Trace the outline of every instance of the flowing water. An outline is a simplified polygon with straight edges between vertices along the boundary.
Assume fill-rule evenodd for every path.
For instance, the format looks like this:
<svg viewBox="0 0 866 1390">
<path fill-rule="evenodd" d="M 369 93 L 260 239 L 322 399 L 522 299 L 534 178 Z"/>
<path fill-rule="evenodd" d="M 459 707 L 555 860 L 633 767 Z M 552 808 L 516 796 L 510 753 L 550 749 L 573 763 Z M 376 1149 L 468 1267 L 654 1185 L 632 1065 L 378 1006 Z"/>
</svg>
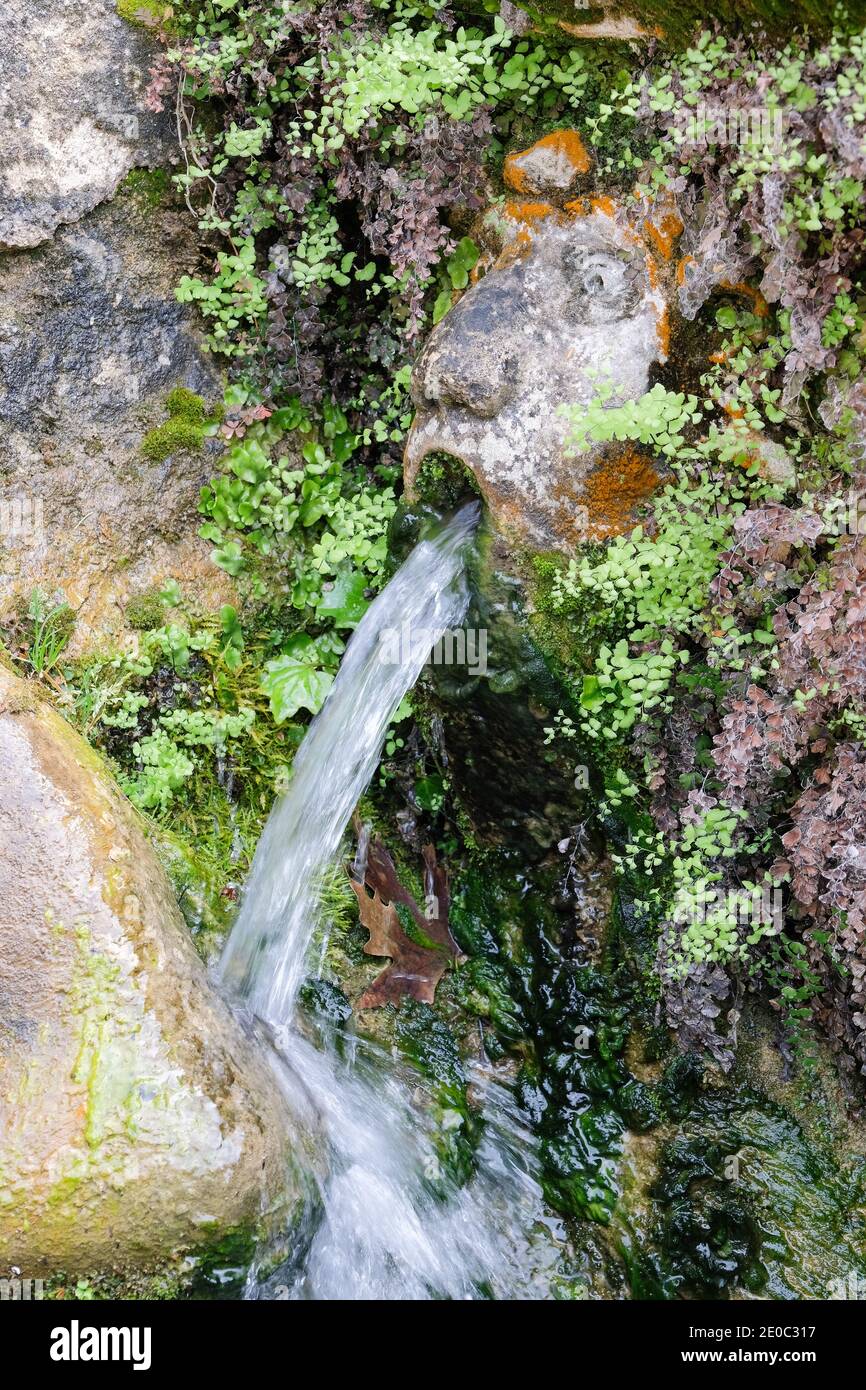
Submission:
<svg viewBox="0 0 866 1390">
<path fill-rule="evenodd" d="M 422 541 L 368 610 L 349 643 L 334 686 L 296 756 L 290 788 L 274 808 L 257 850 L 242 908 L 220 964 L 222 979 L 241 1004 L 265 1023 L 288 1072 L 299 1078 L 313 1105 L 329 1149 L 329 1174 L 322 1191 L 322 1214 L 315 1235 L 295 1267 L 266 1280 L 251 1276 L 249 1296 L 272 1297 L 278 1280 L 284 1297 L 323 1299 L 398 1299 L 545 1296 L 543 1285 L 557 1245 L 547 1230 L 534 1150 L 509 1091 L 481 1067 L 471 1077 L 484 1119 L 473 1178 L 462 1186 L 447 1180 L 437 1158 L 434 1123 L 399 1064 L 377 1047 L 356 1039 L 348 1057 L 334 1047 L 316 1048 L 294 1023 L 299 988 L 310 969 L 310 949 L 317 925 L 317 898 L 323 873 L 337 858 L 352 811 L 375 773 L 388 724 L 400 701 L 416 682 L 431 648 L 443 631 L 459 627 L 465 616 L 464 556 L 478 520 L 475 505 L 464 508 L 434 539 Z M 402 642 L 400 661 L 383 660 L 386 634 L 425 634 L 421 642 Z"/>
</svg>

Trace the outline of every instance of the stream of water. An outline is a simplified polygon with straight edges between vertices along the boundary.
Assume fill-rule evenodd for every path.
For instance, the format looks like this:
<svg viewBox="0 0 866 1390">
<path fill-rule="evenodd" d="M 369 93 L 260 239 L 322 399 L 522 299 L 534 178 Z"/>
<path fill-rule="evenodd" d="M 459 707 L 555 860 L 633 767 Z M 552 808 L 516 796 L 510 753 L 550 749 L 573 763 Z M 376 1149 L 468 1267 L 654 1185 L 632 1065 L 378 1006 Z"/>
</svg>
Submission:
<svg viewBox="0 0 866 1390">
<path fill-rule="evenodd" d="M 461 1186 L 449 1181 L 438 1163 L 433 1120 L 399 1063 L 381 1049 L 356 1039 L 349 1053 L 314 1046 L 295 1023 L 298 990 L 311 968 L 310 950 L 317 926 L 319 886 L 324 872 L 337 858 L 352 811 L 375 773 L 389 721 L 404 695 L 415 685 L 431 647 L 443 631 L 461 626 L 467 605 L 463 560 L 477 523 L 477 506 L 464 507 L 434 538 L 421 541 L 362 619 L 348 646 L 332 691 L 297 752 L 290 788 L 275 806 L 257 849 L 240 914 L 220 962 L 222 980 L 241 1005 L 264 1021 L 287 1070 L 300 1080 L 311 1101 L 328 1148 L 328 1176 L 322 1187 L 320 1224 L 296 1266 L 277 1275 L 284 1297 L 315 1299 L 401 1299 L 545 1296 L 537 1285 L 547 1260 L 534 1247 L 549 1244 L 535 1151 L 508 1089 L 479 1066 L 470 1077 L 485 1118 L 472 1179 Z M 383 661 L 383 634 L 395 631 L 431 634 L 430 644 L 403 644 L 400 662 Z M 274 1282 L 252 1273 L 247 1289 L 250 1297 L 273 1297 Z"/>
</svg>

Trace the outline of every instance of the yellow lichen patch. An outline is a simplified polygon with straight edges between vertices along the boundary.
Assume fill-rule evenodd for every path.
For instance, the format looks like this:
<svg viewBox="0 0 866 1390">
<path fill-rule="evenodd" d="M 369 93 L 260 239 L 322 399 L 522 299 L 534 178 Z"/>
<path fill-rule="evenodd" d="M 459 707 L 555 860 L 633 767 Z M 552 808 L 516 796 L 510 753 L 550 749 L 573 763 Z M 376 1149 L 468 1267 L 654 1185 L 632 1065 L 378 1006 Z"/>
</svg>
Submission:
<svg viewBox="0 0 866 1390">
<path fill-rule="evenodd" d="M 588 514 L 586 540 L 601 540 L 627 531 L 634 525 L 636 508 L 650 498 L 660 484 L 660 478 L 648 459 L 632 447 L 627 447 L 618 456 L 605 458 L 586 480 L 581 501 Z"/>
<path fill-rule="evenodd" d="M 566 193 L 578 176 L 588 173 L 591 166 L 591 158 L 579 133 L 572 128 L 552 132 L 524 150 L 511 153 L 506 157 L 503 174 L 505 185 L 519 194 L 546 192 L 552 189 Z"/>
<path fill-rule="evenodd" d="M 572 217 L 584 217 L 588 215 L 590 211 L 589 200 L 583 197 L 569 201 L 564 205 L 564 209 L 567 214 Z"/>
</svg>

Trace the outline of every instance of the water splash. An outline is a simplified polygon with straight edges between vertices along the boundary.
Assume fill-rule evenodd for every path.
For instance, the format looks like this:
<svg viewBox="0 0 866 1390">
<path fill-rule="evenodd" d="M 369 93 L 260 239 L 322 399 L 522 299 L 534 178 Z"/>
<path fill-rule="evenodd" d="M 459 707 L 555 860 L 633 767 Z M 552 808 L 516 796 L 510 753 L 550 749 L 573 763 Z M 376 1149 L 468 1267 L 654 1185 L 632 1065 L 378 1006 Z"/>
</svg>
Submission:
<svg viewBox="0 0 866 1390">
<path fill-rule="evenodd" d="M 338 854 L 353 809 L 375 773 L 390 718 L 423 669 L 427 652 L 407 650 L 398 664 L 383 661 L 380 634 L 397 629 L 438 634 L 460 625 L 465 616 L 464 555 L 477 523 L 477 505 L 462 510 L 435 538 L 421 542 L 365 615 L 350 642 L 331 693 L 296 755 L 291 786 L 275 807 L 257 849 L 242 908 L 220 964 L 221 977 L 240 1002 L 265 1022 L 286 1070 L 301 1081 L 329 1148 L 329 1176 L 322 1190 L 321 1218 L 311 1242 L 292 1264 L 265 1278 L 253 1269 L 248 1288 L 249 1297 L 400 1299 L 545 1296 L 537 1287 L 540 1269 L 555 1260 L 558 1243 L 547 1230 L 533 1144 L 509 1091 L 481 1067 L 471 1078 L 485 1118 L 472 1180 L 462 1186 L 447 1179 L 437 1162 L 435 1122 L 429 1105 L 418 1104 L 416 1073 L 410 1080 L 390 1055 L 356 1039 L 349 1058 L 332 1047 L 316 1048 L 294 1024 L 294 1012 L 317 924 L 317 894 L 322 875 Z"/>
<path fill-rule="evenodd" d="M 381 1048 L 359 1040 L 350 1061 L 317 1048 L 296 1033 L 282 1041 L 282 1054 L 293 1070 L 300 1072 L 329 1143 L 330 1173 L 322 1193 L 322 1218 L 303 1256 L 264 1278 L 254 1268 L 248 1283 L 248 1297 L 299 1300 L 382 1300 L 550 1298 L 564 1235 L 561 1229 L 552 1234 L 546 1222 L 533 1139 L 519 1114 L 510 1090 L 480 1065 L 467 1069 L 485 1120 L 473 1178 L 462 1187 L 444 1177 L 437 1158 L 435 1123 L 408 1078 Z"/>
</svg>

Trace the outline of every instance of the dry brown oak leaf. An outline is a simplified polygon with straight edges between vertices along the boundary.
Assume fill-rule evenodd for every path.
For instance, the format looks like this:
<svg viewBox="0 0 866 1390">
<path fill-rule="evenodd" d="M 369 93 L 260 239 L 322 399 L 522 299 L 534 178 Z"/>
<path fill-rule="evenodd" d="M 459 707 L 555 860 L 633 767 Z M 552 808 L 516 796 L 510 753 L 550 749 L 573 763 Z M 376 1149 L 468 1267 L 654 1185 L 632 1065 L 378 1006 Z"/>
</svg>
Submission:
<svg viewBox="0 0 866 1390">
<path fill-rule="evenodd" d="M 405 996 L 430 1005 L 434 1002 L 436 987 L 450 964 L 460 953 L 449 929 L 450 896 L 447 871 L 438 864 L 434 847 L 430 844 L 423 849 L 427 911 L 422 910 L 400 882 L 393 862 L 380 840 L 374 840 L 369 848 L 364 881 L 360 882 L 350 874 L 350 881 L 359 903 L 361 924 L 370 932 L 363 951 L 370 956 L 390 957 L 390 963 L 372 983 L 357 1002 L 357 1009 L 379 1008 L 389 1003 L 396 1004 Z M 401 925 L 397 910 L 398 904 L 411 914 L 420 934 L 431 945 L 420 945 L 408 936 Z"/>
</svg>

